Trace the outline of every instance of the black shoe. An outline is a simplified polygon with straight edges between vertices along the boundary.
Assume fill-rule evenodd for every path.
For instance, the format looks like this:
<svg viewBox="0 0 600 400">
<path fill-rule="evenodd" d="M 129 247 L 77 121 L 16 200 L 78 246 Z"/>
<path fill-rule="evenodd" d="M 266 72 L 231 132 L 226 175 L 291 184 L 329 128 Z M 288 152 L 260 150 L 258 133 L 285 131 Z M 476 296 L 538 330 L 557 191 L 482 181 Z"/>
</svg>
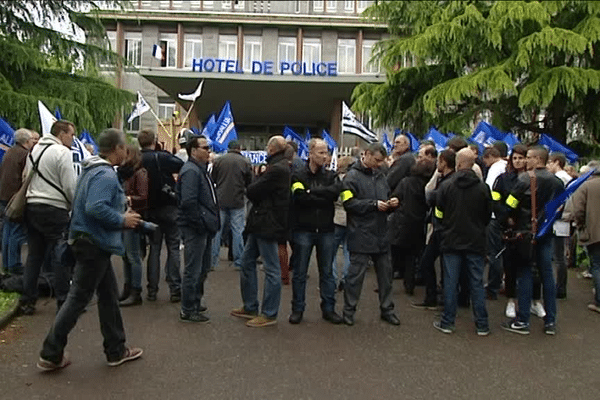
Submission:
<svg viewBox="0 0 600 400">
<path fill-rule="evenodd" d="M 550 324 L 545 324 L 544 329 L 544 333 L 547 335 L 556 335 L 556 325 L 553 323 L 548 323 Z"/>
<path fill-rule="evenodd" d="M 301 312 L 293 311 L 290 316 L 289 319 L 289 323 L 294 324 L 298 324 L 302 321 L 303 315 L 303 313 Z"/>
<path fill-rule="evenodd" d="M 556 297 L 558 299 L 565 299 L 567 298 L 567 294 L 562 292 L 557 292 Z"/>
<path fill-rule="evenodd" d="M 36 310 L 35 306 L 31 304 L 23 304 L 19 306 L 19 314 L 21 315 L 25 315 L 29 316 L 35 314 Z"/>
<path fill-rule="evenodd" d="M 344 321 L 343 320 L 335 311 L 329 311 L 327 312 L 323 312 L 322 317 L 325 320 L 333 324 L 340 324 Z"/>
<path fill-rule="evenodd" d="M 345 325 L 352 326 L 354 325 L 354 317 L 352 316 L 347 315 L 343 315 L 343 322 Z"/>
<path fill-rule="evenodd" d="M 393 313 L 388 313 L 390 314 L 382 314 L 380 319 L 390 324 L 395 326 L 399 326 L 401 323 L 398 317 Z"/>
<path fill-rule="evenodd" d="M 420 303 L 411 302 L 411 307 L 419 309 L 433 310 L 432 311 L 439 309 L 436 303 L 430 302 L 425 302 L 427 301 Z"/>
<path fill-rule="evenodd" d="M 146 299 L 149 301 L 153 302 L 157 300 L 157 294 L 155 293 L 148 293 Z"/>
<path fill-rule="evenodd" d="M 180 321 L 184 322 L 203 323 L 208 322 L 211 320 L 205 315 L 200 313 L 196 313 L 186 314 L 182 312 L 180 312 Z"/>
<path fill-rule="evenodd" d="M 141 295 L 139 290 L 132 290 L 128 298 L 127 298 L 119 303 L 120 306 L 123 307 L 133 306 L 140 305 L 143 303 Z"/>
<path fill-rule="evenodd" d="M 177 303 L 181 301 L 181 293 L 175 293 L 170 295 L 170 302 L 173 303 Z"/>
<path fill-rule="evenodd" d="M 515 319 L 504 322 L 502 324 L 501 322 L 501 327 L 505 330 L 511 332 L 523 335 L 528 335 L 530 332 L 529 324 L 524 323 L 519 321 Z"/>
</svg>

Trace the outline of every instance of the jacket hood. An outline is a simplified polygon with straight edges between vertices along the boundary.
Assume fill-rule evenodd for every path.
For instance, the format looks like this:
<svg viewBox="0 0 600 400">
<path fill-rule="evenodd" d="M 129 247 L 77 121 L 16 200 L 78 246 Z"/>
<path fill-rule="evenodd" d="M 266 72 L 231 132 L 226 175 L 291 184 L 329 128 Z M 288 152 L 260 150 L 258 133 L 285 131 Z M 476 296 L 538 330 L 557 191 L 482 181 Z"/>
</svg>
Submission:
<svg viewBox="0 0 600 400">
<path fill-rule="evenodd" d="M 112 165 L 107 161 L 99 156 L 95 155 L 95 156 L 90 157 L 82 161 L 82 165 L 83 169 L 87 169 L 100 165 L 104 164 L 110 166 Z"/>
<path fill-rule="evenodd" d="M 53 135 L 44 135 L 46 136 L 42 136 L 36 146 L 39 145 L 45 145 L 58 144 L 63 145 L 61 141 L 56 137 Z"/>
<path fill-rule="evenodd" d="M 455 173 L 455 180 L 456 184 L 459 188 L 464 189 L 469 188 L 481 182 L 479 178 L 473 170 L 460 170 Z"/>
<path fill-rule="evenodd" d="M 371 175 L 372 174 L 376 174 L 380 172 L 381 171 L 380 169 L 374 170 L 365 166 L 360 160 L 358 160 L 352 164 L 349 169 L 355 169 L 360 171 L 363 173 Z"/>
</svg>

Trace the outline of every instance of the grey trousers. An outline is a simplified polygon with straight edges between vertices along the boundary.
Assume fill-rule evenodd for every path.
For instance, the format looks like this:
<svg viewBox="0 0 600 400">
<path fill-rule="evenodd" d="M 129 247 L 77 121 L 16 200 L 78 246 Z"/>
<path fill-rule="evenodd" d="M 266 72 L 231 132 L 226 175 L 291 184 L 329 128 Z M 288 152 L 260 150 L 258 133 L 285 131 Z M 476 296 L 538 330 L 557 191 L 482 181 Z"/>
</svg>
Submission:
<svg viewBox="0 0 600 400">
<path fill-rule="evenodd" d="M 355 312 L 360 296 L 369 259 L 373 260 L 378 282 L 378 293 L 380 305 L 381 315 L 387 315 L 392 313 L 394 308 L 394 304 L 392 300 L 392 269 L 389 251 L 384 253 L 360 253 L 350 252 L 350 265 L 344 286 L 344 308 L 343 313 L 347 316 L 353 316 Z"/>
</svg>

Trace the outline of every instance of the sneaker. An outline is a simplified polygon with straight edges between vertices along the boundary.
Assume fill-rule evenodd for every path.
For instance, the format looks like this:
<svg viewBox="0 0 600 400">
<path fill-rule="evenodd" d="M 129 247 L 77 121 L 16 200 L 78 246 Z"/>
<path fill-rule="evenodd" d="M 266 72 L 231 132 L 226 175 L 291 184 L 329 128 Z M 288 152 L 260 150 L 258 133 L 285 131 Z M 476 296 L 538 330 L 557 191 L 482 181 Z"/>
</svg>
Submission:
<svg viewBox="0 0 600 400">
<path fill-rule="evenodd" d="M 600 306 L 599 306 L 594 303 L 590 303 L 592 304 L 588 304 L 587 308 L 591 311 L 594 311 L 600 313 Z"/>
<path fill-rule="evenodd" d="M 192 313 L 188 314 L 181 312 L 179 317 L 180 321 L 185 322 L 203 323 L 208 322 L 210 321 L 209 317 L 203 314 L 199 313 Z"/>
<path fill-rule="evenodd" d="M 477 335 L 480 336 L 487 336 L 490 334 L 490 330 L 489 327 L 485 327 L 487 328 L 476 328 Z"/>
<path fill-rule="evenodd" d="M 589 271 L 585 271 L 581 273 L 581 276 L 584 278 L 588 279 L 592 279 L 593 276 Z"/>
<path fill-rule="evenodd" d="M 108 361 L 107 364 L 112 367 L 118 366 L 126 362 L 134 360 L 140 358 L 144 351 L 140 348 L 126 348 L 126 350 L 124 354 L 119 360 L 113 361 Z"/>
<path fill-rule="evenodd" d="M 411 307 L 418 309 L 422 309 L 434 311 L 438 309 L 438 308 L 437 304 L 433 303 L 425 302 L 418 303 L 414 302 L 411 302 Z"/>
<path fill-rule="evenodd" d="M 545 324 L 544 329 L 544 333 L 547 335 L 556 335 L 556 324 L 554 323 L 548 323 L 550 324 Z"/>
<path fill-rule="evenodd" d="M 505 330 L 523 335 L 527 335 L 530 333 L 529 324 L 524 323 L 514 319 L 509 321 L 501 323 L 501 327 Z"/>
<path fill-rule="evenodd" d="M 530 313 L 540 318 L 545 318 L 546 314 L 545 310 L 541 302 L 537 301 L 539 302 L 532 303 L 530 310 Z"/>
<path fill-rule="evenodd" d="M 71 364 L 71 362 L 68 357 L 68 353 L 64 353 L 62 359 L 60 363 L 55 363 L 40 357 L 37 365 L 38 369 L 46 372 L 53 371 L 64 368 Z"/>
<path fill-rule="evenodd" d="M 434 321 L 433 324 L 434 328 L 435 328 L 441 332 L 445 333 L 446 334 L 450 334 L 454 332 L 455 328 L 452 326 L 450 326 L 446 327 L 441 324 L 441 321 Z"/>
<path fill-rule="evenodd" d="M 255 318 L 259 315 L 255 312 L 246 312 L 244 308 L 242 306 L 241 308 L 235 309 L 230 312 L 230 315 L 237 317 L 251 320 Z"/>
<path fill-rule="evenodd" d="M 246 326 L 253 327 L 262 327 L 274 325 L 278 322 L 276 318 L 269 318 L 263 315 L 254 318 L 246 322 Z"/>
<path fill-rule="evenodd" d="M 509 300 L 506 307 L 505 314 L 506 317 L 512 319 L 516 318 L 516 309 L 515 302 L 511 300 Z"/>
</svg>

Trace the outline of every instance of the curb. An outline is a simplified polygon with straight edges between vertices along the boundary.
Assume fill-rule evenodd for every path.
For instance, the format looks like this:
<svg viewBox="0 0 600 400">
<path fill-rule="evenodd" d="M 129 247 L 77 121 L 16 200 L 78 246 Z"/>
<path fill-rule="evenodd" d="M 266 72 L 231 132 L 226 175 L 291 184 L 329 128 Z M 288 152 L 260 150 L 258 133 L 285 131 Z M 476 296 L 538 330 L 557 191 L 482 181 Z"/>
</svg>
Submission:
<svg viewBox="0 0 600 400">
<path fill-rule="evenodd" d="M 13 307 L 8 311 L 2 315 L 0 315 L 0 330 L 4 329 L 13 319 L 17 316 L 19 308 L 19 304 L 18 300 L 15 300 L 15 303 Z"/>
</svg>

